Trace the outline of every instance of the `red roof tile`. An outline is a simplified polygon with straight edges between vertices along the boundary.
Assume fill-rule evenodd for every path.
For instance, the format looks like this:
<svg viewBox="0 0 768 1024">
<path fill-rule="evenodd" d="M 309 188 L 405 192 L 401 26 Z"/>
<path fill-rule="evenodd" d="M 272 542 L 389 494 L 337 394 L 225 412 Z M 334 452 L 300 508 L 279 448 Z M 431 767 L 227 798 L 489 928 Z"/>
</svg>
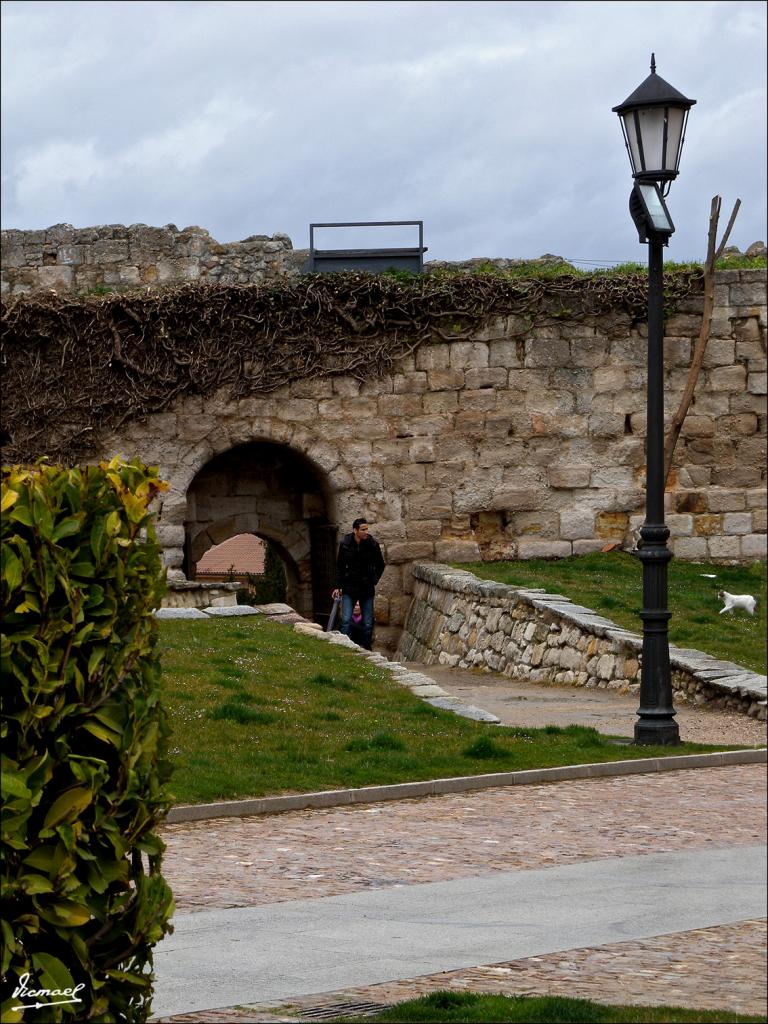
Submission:
<svg viewBox="0 0 768 1024">
<path fill-rule="evenodd" d="M 198 562 L 196 566 L 196 575 L 228 573 L 231 567 L 236 574 L 252 573 L 261 575 L 264 571 L 265 542 L 252 534 L 241 534 L 233 537 L 224 542 L 209 549 Z"/>
</svg>

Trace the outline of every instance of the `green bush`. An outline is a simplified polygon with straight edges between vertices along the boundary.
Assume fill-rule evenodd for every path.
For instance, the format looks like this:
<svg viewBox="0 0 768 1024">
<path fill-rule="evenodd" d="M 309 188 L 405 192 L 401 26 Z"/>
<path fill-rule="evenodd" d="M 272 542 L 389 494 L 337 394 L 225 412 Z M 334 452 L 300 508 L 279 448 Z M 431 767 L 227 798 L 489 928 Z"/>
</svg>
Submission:
<svg viewBox="0 0 768 1024">
<path fill-rule="evenodd" d="M 169 929 L 173 897 L 160 871 L 164 846 L 153 830 L 168 807 L 167 719 L 158 702 L 159 662 L 153 609 L 159 605 L 163 587 L 159 547 L 152 529 L 149 503 L 165 486 L 155 470 L 114 460 L 96 467 L 68 469 L 41 464 L 2 471 L 2 565 L 0 597 L 4 621 L 2 645 L 2 840 L 3 1022 L 23 1021 L 30 1012 L 12 1007 L 37 1001 L 19 989 L 71 991 L 35 997 L 42 1003 L 60 1002 L 74 990 L 79 1001 L 48 1007 L 45 1020 L 142 1021 L 149 1015 L 152 986 L 152 947 Z"/>
</svg>

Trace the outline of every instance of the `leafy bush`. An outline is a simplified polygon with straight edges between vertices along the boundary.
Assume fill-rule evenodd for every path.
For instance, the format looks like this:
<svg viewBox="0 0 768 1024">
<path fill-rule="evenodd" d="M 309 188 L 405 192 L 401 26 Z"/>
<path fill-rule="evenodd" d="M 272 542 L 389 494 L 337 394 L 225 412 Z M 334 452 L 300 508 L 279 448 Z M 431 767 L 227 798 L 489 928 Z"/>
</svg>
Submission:
<svg viewBox="0 0 768 1024">
<path fill-rule="evenodd" d="M 36 1000 L 19 990 L 75 990 L 77 1001 L 48 1007 L 45 1020 L 143 1021 L 150 1012 L 153 945 L 168 931 L 173 899 L 160 870 L 164 846 L 153 830 L 169 804 L 163 785 L 168 777 L 166 716 L 158 701 L 159 662 L 153 609 L 159 605 L 163 587 L 159 547 L 152 531 L 149 503 L 164 487 L 155 470 L 114 460 L 96 467 L 68 469 L 41 464 L 2 471 L 2 578 L 0 594 L 4 623 L 2 646 L 2 793 L 6 808 L 2 824 L 2 928 L 3 1022 L 22 1021 L 28 1011 L 12 1008 Z M 43 1003 L 62 1002 L 62 995 L 39 996 Z"/>
</svg>

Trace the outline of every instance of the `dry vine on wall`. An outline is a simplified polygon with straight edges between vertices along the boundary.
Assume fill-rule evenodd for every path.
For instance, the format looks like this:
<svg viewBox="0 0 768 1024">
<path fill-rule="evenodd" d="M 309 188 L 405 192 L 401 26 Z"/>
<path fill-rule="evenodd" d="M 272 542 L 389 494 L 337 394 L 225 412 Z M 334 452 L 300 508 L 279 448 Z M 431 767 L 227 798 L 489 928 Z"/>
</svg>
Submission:
<svg viewBox="0 0 768 1024">
<path fill-rule="evenodd" d="M 295 380 L 344 375 L 368 378 L 382 375 L 423 342 L 468 338 L 490 319 L 501 316 L 518 316 L 520 338 L 536 327 L 619 311 L 638 321 L 646 318 L 647 282 L 645 275 L 507 279 L 489 274 L 430 274 L 410 279 L 350 272 L 330 275 L 311 275 L 277 286 L 187 286 L 160 293 L 123 294 L 88 298 L 39 293 L 3 304 L 0 355 L 4 375 L 2 425 L 4 462 L 31 461 L 43 455 L 68 465 L 98 453 L 100 437 L 128 421 L 162 411 L 184 395 L 208 395 L 224 387 L 235 397 L 271 392 Z M 684 297 L 701 289 L 701 272 L 694 271 L 666 276 L 665 289 L 668 310 Z"/>
</svg>

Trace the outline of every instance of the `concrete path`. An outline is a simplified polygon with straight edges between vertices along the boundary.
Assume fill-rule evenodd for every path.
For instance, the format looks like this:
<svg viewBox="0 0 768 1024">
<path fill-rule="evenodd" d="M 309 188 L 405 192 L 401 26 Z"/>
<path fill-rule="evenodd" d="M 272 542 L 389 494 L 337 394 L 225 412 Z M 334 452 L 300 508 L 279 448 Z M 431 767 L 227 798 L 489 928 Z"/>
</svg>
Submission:
<svg viewBox="0 0 768 1024">
<path fill-rule="evenodd" d="M 540 870 L 496 872 L 484 876 L 253 907 L 177 915 L 174 932 L 157 947 L 155 957 L 157 980 L 153 1014 L 163 1016 L 257 1001 L 282 1001 L 291 997 L 547 953 L 741 921 L 765 914 L 766 846 L 754 845 L 731 849 L 688 850 L 585 862 Z"/>
<path fill-rule="evenodd" d="M 604 734 L 633 737 L 639 700 L 637 695 L 621 694 L 614 690 L 578 687 L 567 685 L 547 685 L 515 680 L 503 675 L 435 665 L 410 664 L 406 666 L 431 678 L 451 695 L 478 706 L 496 715 L 503 725 L 541 727 L 551 724 L 563 727 L 573 724 L 594 728 Z M 739 713 L 700 708 L 678 702 L 676 706 L 676 717 L 682 740 L 703 743 L 766 744 L 766 725 Z"/>
</svg>

